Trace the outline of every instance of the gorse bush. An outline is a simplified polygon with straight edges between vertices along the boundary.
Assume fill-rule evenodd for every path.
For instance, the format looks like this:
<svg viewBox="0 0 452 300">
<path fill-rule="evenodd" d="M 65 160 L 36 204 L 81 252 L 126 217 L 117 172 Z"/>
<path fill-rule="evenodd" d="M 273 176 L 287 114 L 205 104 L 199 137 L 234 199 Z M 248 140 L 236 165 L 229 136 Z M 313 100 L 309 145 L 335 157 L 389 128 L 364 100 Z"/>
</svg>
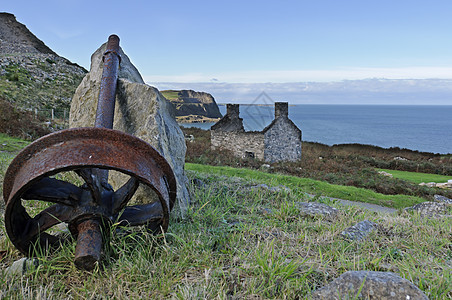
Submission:
<svg viewBox="0 0 452 300">
<path fill-rule="evenodd" d="M 10 136 L 16 137 L 28 140 L 33 140 L 47 134 L 51 132 L 47 127 L 43 126 L 43 120 L 36 119 L 32 112 L 26 111 L 22 111 L 14 107 L 12 104 L 0 97 L 0 133 L 6 134 Z"/>
</svg>

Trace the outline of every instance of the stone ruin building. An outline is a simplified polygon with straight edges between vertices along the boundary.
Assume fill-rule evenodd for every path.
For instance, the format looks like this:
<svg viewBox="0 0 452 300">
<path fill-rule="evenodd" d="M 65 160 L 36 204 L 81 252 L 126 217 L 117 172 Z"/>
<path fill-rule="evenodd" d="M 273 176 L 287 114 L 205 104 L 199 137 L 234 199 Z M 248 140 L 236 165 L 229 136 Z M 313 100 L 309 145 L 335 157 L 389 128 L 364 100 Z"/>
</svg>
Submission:
<svg viewBox="0 0 452 300">
<path fill-rule="evenodd" d="M 301 140 L 301 131 L 288 117 L 288 102 L 275 102 L 275 118 L 263 131 L 245 131 L 243 124 L 243 119 L 239 117 L 239 104 L 227 104 L 227 111 L 226 115 L 211 127 L 211 149 L 222 148 L 232 151 L 235 156 L 246 158 L 244 157 L 256 158 L 270 163 L 280 161 L 294 161 L 300 159 L 302 151 Z"/>
</svg>

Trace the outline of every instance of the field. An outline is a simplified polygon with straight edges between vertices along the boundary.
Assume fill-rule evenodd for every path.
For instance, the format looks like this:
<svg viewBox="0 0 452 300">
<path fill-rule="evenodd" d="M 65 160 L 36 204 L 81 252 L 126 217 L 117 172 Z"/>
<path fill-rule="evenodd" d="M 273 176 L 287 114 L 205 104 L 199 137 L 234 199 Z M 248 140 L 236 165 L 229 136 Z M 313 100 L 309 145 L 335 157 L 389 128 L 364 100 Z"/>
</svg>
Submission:
<svg viewBox="0 0 452 300">
<path fill-rule="evenodd" d="M 393 175 L 394 178 L 402 179 L 416 183 L 416 184 L 433 182 L 438 183 L 443 183 L 449 181 L 447 180 L 452 180 L 452 176 L 449 176 L 433 174 L 414 172 L 410 172 L 394 170 L 382 169 L 379 171 L 384 171 Z"/>
<path fill-rule="evenodd" d="M 104 233 L 105 244 L 101 264 L 92 272 L 78 271 L 73 264 L 75 244 L 72 240 L 50 253 L 37 252 L 40 264 L 29 268 L 24 275 L 5 275 L 6 267 L 22 256 L 5 236 L 3 218 L 0 223 L 0 299 L 102 299 L 106 298 L 127 299 L 134 298 L 169 299 L 307 299 L 314 290 L 326 284 L 347 270 L 391 271 L 414 283 L 431 299 L 452 299 L 452 225 L 450 219 L 424 218 L 401 209 L 393 215 L 372 212 L 353 206 L 343 206 L 327 197 L 334 197 L 374 203 L 399 208 L 409 206 L 427 199 L 417 195 L 400 194 L 396 195 L 378 193 L 372 190 L 348 185 L 331 184 L 321 180 L 280 173 L 275 169 L 285 167 L 289 171 L 293 166 L 281 165 L 262 171 L 260 162 L 232 160 L 225 152 L 223 157 L 216 155 L 216 159 L 228 159 L 236 164 L 235 168 L 191 163 L 186 165 L 192 203 L 184 219 L 172 218 L 168 232 L 152 235 L 141 228 L 130 229 L 113 226 L 110 231 Z M 339 215 L 332 220 L 300 214 L 299 202 L 317 201 L 339 209 Z M 362 242 L 350 241 L 340 235 L 343 230 L 363 220 L 369 220 L 378 224 L 378 229 Z M 14 155 L 27 142 L 2 135 L 0 143 L 3 147 L 0 157 L 0 180 Z M 207 156 L 196 159 L 217 162 Z M 275 189 L 260 188 L 259 184 L 265 184 Z M 40 206 L 34 206 L 35 213 L 40 212 Z M 441 192 L 433 188 L 432 193 Z"/>
</svg>

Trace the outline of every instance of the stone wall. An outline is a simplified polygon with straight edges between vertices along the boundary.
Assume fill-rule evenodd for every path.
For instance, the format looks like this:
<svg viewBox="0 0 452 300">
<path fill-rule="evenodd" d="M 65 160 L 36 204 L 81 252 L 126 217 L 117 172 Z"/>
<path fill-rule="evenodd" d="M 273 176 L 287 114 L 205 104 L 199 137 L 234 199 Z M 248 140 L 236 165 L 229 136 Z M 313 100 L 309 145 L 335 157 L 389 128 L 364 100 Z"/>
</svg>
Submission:
<svg viewBox="0 0 452 300">
<path fill-rule="evenodd" d="M 213 149 L 218 148 L 223 148 L 232 151 L 234 155 L 242 158 L 247 157 L 252 157 L 256 158 L 260 160 L 264 160 L 264 136 L 263 132 L 228 132 L 212 130 L 211 133 L 211 145 Z"/>
<path fill-rule="evenodd" d="M 280 117 L 273 121 L 266 131 L 264 129 L 265 145 L 264 160 L 268 162 L 285 161 L 283 160 L 291 161 L 295 161 L 301 158 L 302 147 L 301 138 L 301 132 L 288 118 Z"/>
<path fill-rule="evenodd" d="M 219 148 L 227 149 L 232 151 L 234 155 L 242 158 L 249 157 L 273 163 L 279 161 L 295 161 L 301 158 L 302 147 L 301 138 L 301 131 L 288 117 L 288 102 L 275 102 L 275 119 L 263 131 L 257 132 L 244 132 L 243 121 L 239 116 L 239 104 L 227 104 L 227 114 L 219 121 L 211 127 L 211 145 L 212 149 Z"/>
</svg>

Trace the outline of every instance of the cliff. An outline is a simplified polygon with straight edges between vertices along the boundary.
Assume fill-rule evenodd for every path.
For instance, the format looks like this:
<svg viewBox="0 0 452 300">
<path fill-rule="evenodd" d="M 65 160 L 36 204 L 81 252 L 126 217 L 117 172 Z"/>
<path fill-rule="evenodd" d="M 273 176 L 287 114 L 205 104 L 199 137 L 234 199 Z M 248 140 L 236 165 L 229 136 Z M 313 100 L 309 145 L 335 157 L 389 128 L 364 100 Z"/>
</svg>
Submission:
<svg viewBox="0 0 452 300">
<path fill-rule="evenodd" d="M 6 13 L 0 13 L 0 96 L 18 108 L 23 109 L 44 109 L 69 110 L 72 96 L 87 71 L 83 68 L 58 55 L 28 30 L 26 26 L 18 22 L 13 14 Z"/>
<path fill-rule="evenodd" d="M 175 109 L 176 120 L 181 123 L 202 122 L 214 122 L 221 118 L 222 116 L 216 103 L 214 98 L 211 94 L 203 92 L 198 92 L 191 90 L 166 90 L 161 92 L 166 99 L 171 102 Z"/>
</svg>

